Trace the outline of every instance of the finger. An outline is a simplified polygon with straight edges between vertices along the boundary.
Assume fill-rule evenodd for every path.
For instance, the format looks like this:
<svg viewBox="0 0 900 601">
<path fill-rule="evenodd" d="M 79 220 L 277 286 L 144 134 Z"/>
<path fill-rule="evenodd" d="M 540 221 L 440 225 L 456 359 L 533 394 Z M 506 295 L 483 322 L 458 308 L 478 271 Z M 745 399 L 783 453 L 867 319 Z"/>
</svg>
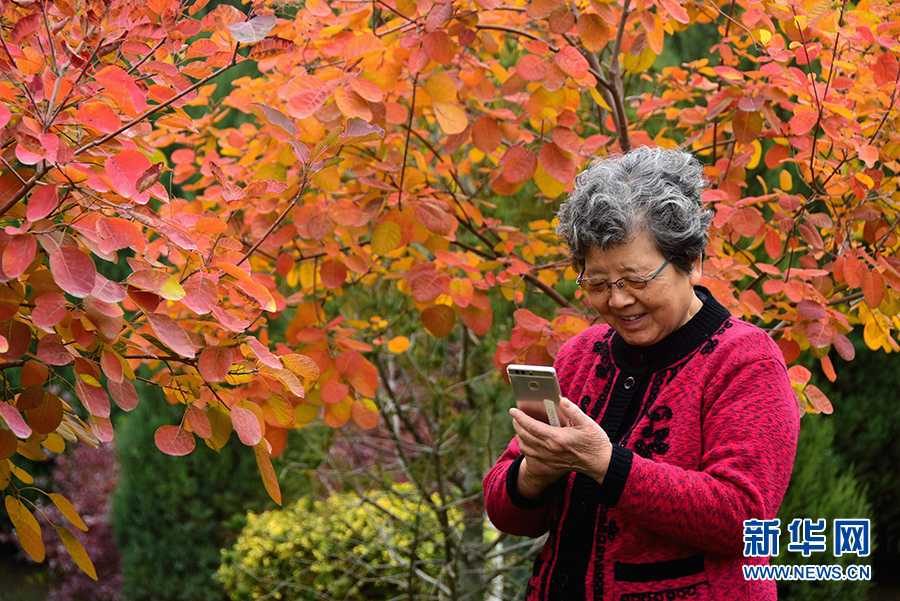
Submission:
<svg viewBox="0 0 900 601">
<path fill-rule="evenodd" d="M 595 424 L 595 422 L 583 412 L 579 406 L 565 398 L 563 398 L 560 403 L 560 407 L 562 410 L 564 415 L 574 427 Z"/>
</svg>

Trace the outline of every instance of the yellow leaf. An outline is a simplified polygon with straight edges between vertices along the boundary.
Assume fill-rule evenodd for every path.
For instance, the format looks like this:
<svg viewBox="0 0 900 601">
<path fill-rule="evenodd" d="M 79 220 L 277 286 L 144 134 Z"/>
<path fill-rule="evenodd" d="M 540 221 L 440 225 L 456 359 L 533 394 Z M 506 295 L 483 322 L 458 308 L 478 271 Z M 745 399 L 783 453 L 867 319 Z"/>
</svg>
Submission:
<svg viewBox="0 0 900 601">
<path fill-rule="evenodd" d="M 590 93 L 597 105 L 606 110 L 612 111 L 612 109 L 606 101 L 602 95 L 595 87 L 590 87 Z"/>
<path fill-rule="evenodd" d="M 779 184 L 780 188 L 784 191 L 789 191 L 793 188 L 792 177 L 790 171 L 786 169 L 782 169 L 779 175 Z"/>
<path fill-rule="evenodd" d="M 457 102 L 457 91 L 456 86 L 451 78 L 444 72 L 436 72 L 427 79 L 425 83 L 426 90 L 434 102 L 438 102 L 453 103 Z"/>
<path fill-rule="evenodd" d="M 371 240 L 371 248 L 374 253 L 378 255 L 384 255 L 394 250 L 399 247 L 402 241 L 402 231 L 399 225 L 392 221 L 383 221 L 376 226 L 373 232 Z"/>
<path fill-rule="evenodd" d="M 884 333 L 874 318 L 872 321 L 867 322 L 864 328 L 864 339 L 866 344 L 871 350 L 876 351 L 881 349 L 884 343 Z"/>
<path fill-rule="evenodd" d="M 408 349 L 411 343 L 407 337 L 403 336 L 398 336 L 391 339 L 388 343 L 388 348 L 390 352 L 397 354 L 402 353 Z"/>
<path fill-rule="evenodd" d="M 535 182 L 540 190 L 544 194 L 549 198 L 555 198 L 565 192 L 567 184 L 557 180 L 544 170 L 542 166 L 539 164 L 533 177 Z"/>
<path fill-rule="evenodd" d="M 95 568 L 89 556 L 81 543 L 68 529 L 61 527 L 56 527 L 56 530 L 65 546 L 66 550 L 81 570 L 95 581 L 98 580 Z"/>
<path fill-rule="evenodd" d="M 186 294 L 183 288 L 175 278 L 170 276 L 158 291 L 159 295 L 167 300 L 176 301 L 180 300 L 185 297 Z"/>
<path fill-rule="evenodd" d="M 298 405 L 294 409 L 294 427 L 302 427 L 312 422 L 318 415 L 318 408 L 308 403 Z"/>
<path fill-rule="evenodd" d="M 52 493 L 48 495 L 54 504 L 59 510 L 74 526 L 83 531 L 87 531 L 88 528 L 72 504 L 62 495 L 56 493 Z"/>
<path fill-rule="evenodd" d="M 27 507 L 17 498 L 10 495 L 5 497 L 5 503 L 7 512 L 14 527 L 20 544 L 27 554 L 35 561 L 39 563 L 45 559 L 45 550 L 41 535 L 40 525 L 35 517 Z"/>
<path fill-rule="evenodd" d="M 655 62 L 657 55 L 648 44 L 641 52 L 639 56 L 634 56 L 629 53 L 624 53 L 623 62 L 623 66 L 627 73 L 640 73 L 645 71 L 651 67 Z"/>
<path fill-rule="evenodd" d="M 456 105 L 443 102 L 434 101 L 434 113 L 442 130 L 449 135 L 458 134 L 465 130 L 468 124 L 468 119 L 465 112 Z"/>
<path fill-rule="evenodd" d="M 772 38 L 772 34 L 769 30 L 765 29 L 760 29 L 758 33 L 760 41 L 763 45 L 767 45 Z"/>
</svg>

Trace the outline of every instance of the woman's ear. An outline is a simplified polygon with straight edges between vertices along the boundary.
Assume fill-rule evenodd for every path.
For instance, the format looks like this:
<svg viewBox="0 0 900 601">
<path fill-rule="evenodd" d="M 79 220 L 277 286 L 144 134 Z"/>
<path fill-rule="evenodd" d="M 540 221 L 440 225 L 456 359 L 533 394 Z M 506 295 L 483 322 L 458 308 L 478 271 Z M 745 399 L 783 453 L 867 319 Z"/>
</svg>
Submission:
<svg viewBox="0 0 900 601">
<path fill-rule="evenodd" d="M 692 286 L 696 286 L 700 284 L 703 276 L 703 255 L 692 264 L 692 270 L 689 276 L 690 282 Z"/>
</svg>

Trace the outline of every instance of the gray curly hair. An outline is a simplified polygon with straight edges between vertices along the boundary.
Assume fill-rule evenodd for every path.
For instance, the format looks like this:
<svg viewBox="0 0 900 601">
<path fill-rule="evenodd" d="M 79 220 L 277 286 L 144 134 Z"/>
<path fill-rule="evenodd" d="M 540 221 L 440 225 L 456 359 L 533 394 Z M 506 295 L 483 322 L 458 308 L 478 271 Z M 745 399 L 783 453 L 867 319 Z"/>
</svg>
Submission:
<svg viewBox="0 0 900 601">
<path fill-rule="evenodd" d="M 585 253 L 592 246 L 602 251 L 629 242 L 642 233 L 648 233 L 661 255 L 672 258 L 671 262 L 681 273 L 690 274 L 694 263 L 703 256 L 707 241 L 706 229 L 711 222 L 713 211 L 702 206 L 702 191 L 707 183 L 700 163 L 691 153 L 659 148 L 641 147 L 623 155 L 613 156 L 596 161 L 576 177 L 574 190 L 558 211 L 559 222 L 556 232 L 568 245 L 573 263 L 579 271 L 584 268 Z"/>
</svg>

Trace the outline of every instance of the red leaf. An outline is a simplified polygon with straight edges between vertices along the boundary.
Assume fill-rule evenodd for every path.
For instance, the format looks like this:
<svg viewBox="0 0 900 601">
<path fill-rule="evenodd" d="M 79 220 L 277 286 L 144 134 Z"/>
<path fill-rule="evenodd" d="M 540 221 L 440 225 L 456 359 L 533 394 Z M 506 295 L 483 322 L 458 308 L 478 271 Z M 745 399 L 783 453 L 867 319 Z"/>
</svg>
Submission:
<svg viewBox="0 0 900 601">
<path fill-rule="evenodd" d="M 0 415 L 6 423 L 9 428 L 18 438 L 25 439 L 29 437 L 32 433 L 32 429 L 27 424 L 21 414 L 17 410 L 7 403 L 0 401 Z"/>
<path fill-rule="evenodd" d="M 107 384 L 108 391 L 117 405 L 124 411 L 131 411 L 138 405 L 139 398 L 133 385 L 128 379 L 124 379 L 120 382 L 110 380 Z"/>
<path fill-rule="evenodd" d="M 163 453 L 173 456 L 182 456 L 187 455 L 194 450 L 196 442 L 194 436 L 189 432 L 177 426 L 165 425 L 157 429 L 154 437 L 156 445 Z"/>
<path fill-rule="evenodd" d="M 233 363 L 233 350 L 231 347 L 219 346 L 209 346 L 202 351 L 198 360 L 198 369 L 202 377 L 208 382 L 219 382 L 224 381 Z"/>
<path fill-rule="evenodd" d="M 824 348 L 831 344 L 836 331 L 835 327 L 829 323 L 823 323 L 820 321 L 813 321 L 808 324 L 807 331 L 807 338 L 812 346 L 818 348 Z"/>
<path fill-rule="evenodd" d="M 91 294 L 94 289 L 96 270 L 93 260 L 80 249 L 72 247 L 62 247 L 58 251 L 50 253 L 49 262 L 50 270 L 54 280 L 65 292 L 79 298 L 83 298 Z"/>
<path fill-rule="evenodd" d="M 834 337 L 833 344 L 835 349 L 842 358 L 846 361 L 852 361 L 855 357 L 855 348 L 849 338 L 843 334 L 837 332 Z"/>
<path fill-rule="evenodd" d="M 109 380 L 117 383 L 122 381 L 124 376 L 123 367 L 118 355 L 115 352 L 105 348 L 101 353 L 100 362 L 101 368 L 103 372 L 109 379 Z"/>
<path fill-rule="evenodd" d="M 45 336 L 38 342 L 36 352 L 38 359 L 50 365 L 61 366 L 69 364 L 73 361 L 73 355 L 61 344 L 62 338 L 59 334 L 50 334 Z"/>
<path fill-rule="evenodd" d="M 546 58 L 533 54 L 527 54 L 520 59 L 516 66 L 515 73 L 521 78 L 526 81 L 540 81 L 549 73 L 550 65 Z"/>
<path fill-rule="evenodd" d="M 182 357 L 191 358 L 195 357 L 195 352 L 194 347 L 187 333 L 172 319 L 165 315 L 150 312 L 147 316 L 150 325 L 157 337 L 167 346 L 177 354 Z"/>
<path fill-rule="evenodd" d="M 536 315 L 528 309 L 519 309 L 514 312 L 514 320 L 516 324 L 534 332 L 542 332 L 543 328 L 549 325 L 549 321 Z"/>
<path fill-rule="evenodd" d="M 26 324 L 13 320 L 0 325 L 0 337 L 5 338 L 8 345 L 8 349 L 0 354 L 0 360 L 9 362 L 17 360 L 27 352 L 32 339 L 32 330 Z"/>
<path fill-rule="evenodd" d="M 254 446 L 254 451 L 259 471 L 265 487 L 273 501 L 281 506 L 281 493 L 276 474 L 265 448 L 265 444 L 259 444 Z"/>
<path fill-rule="evenodd" d="M 80 378 L 76 378 L 75 387 L 77 396 L 88 411 L 92 415 L 103 418 L 109 417 L 111 409 L 108 396 L 105 390 L 101 387 L 86 383 Z"/>
<path fill-rule="evenodd" d="M 248 446 L 252 446 L 258 444 L 262 439 L 263 434 L 261 425 L 258 419 L 254 413 L 248 409 L 237 405 L 231 408 L 231 416 L 232 424 L 242 443 Z"/>
<path fill-rule="evenodd" d="M 109 303 L 119 303 L 127 297 L 127 293 L 125 287 L 118 283 L 109 280 L 97 272 L 95 276 L 95 281 L 91 296 L 101 301 Z"/>
<path fill-rule="evenodd" d="M 442 273 L 438 273 L 433 269 L 423 269 L 417 270 L 410 274 L 408 282 L 412 296 L 419 302 L 426 303 L 434 301 L 442 294 L 446 293 L 450 282 L 450 277 L 446 274 Z"/>
<path fill-rule="evenodd" d="M 523 183 L 532 177 L 537 167 L 537 157 L 532 152 L 521 145 L 517 145 L 512 147 L 505 153 L 500 162 L 503 166 L 502 171 L 502 176 L 505 181 L 511 184 Z"/>
<path fill-rule="evenodd" d="M 51 292 L 37 297 L 34 308 L 31 312 L 31 323 L 40 328 L 51 328 L 63 320 L 69 311 L 66 305 L 66 297 L 56 292 Z"/>
<path fill-rule="evenodd" d="M 260 361 L 265 365 L 274 369 L 283 369 L 284 367 L 279 358 L 275 355 L 255 337 L 249 336 L 243 340 L 250 348 Z"/>
<path fill-rule="evenodd" d="M 414 213 L 417 220 L 429 231 L 439 236 L 449 236 L 455 229 L 456 222 L 446 211 L 428 202 L 422 202 L 416 206 Z"/>
<path fill-rule="evenodd" d="M 553 141 L 544 145 L 541 149 L 538 156 L 541 165 L 548 174 L 558 181 L 565 183 L 571 182 L 575 176 L 576 166 L 574 160 Z"/>
<path fill-rule="evenodd" d="M 818 320 L 828 316 L 827 312 L 824 306 L 816 301 L 804 300 L 797 304 L 797 310 L 798 314 L 805 319 L 811 320 Z"/>
<path fill-rule="evenodd" d="M 562 46 L 554 59 L 554 64 L 567 75 L 577 80 L 584 78 L 589 73 L 589 64 L 583 55 L 575 48 L 571 46 Z"/>
<path fill-rule="evenodd" d="M 12 237 L 3 251 L 2 258 L 2 269 L 9 278 L 17 278 L 25 272 L 34 259 L 37 249 L 37 243 L 33 234 L 20 234 Z"/>
<path fill-rule="evenodd" d="M 193 405 L 188 405 L 186 412 L 187 421 L 194 433 L 204 439 L 209 439 L 212 435 L 212 428 L 208 417 L 205 411 Z"/>
<path fill-rule="evenodd" d="M 483 115 L 474 122 L 472 129 L 472 139 L 476 148 L 487 154 L 494 151 L 502 143 L 502 131 L 494 118 L 487 115 Z"/>
<path fill-rule="evenodd" d="M 828 397 L 819 388 L 814 385 L 810 384 L 804 390 L 810 402 L 817 412 L 828 414 L 833 413 L 833 407 Z"/>
<path fill-rule="evenodd" d="M 344 284 L 347 276 L 347 269 L 344 263 L 336 259 L 331 258 L 324 260 L 320 268 L 320 276 L 323 284 L 326 288 L 333 289 L 338 288 Z"/>
<path fill-rule="evenodd" d="M 465 307 L 460 310 L 460 316 L 464 324 L 476 335 L 483 336 L 489 332 L 493 324 L 493 317 L 490 305 L 485 309 L 481 309 L 472 304 Z"/>
<path fill-rule="evenodd" d="M 660 0 L 661 4 L 672 17 L 677 21 L 683 24 L 687 24 L 690 23 L 690 17 L 686 11 L 677 0 Z"/>
<path fill-rule="evenodd" d="M 203 273 L 196 273 L 187 280 L 183 285 L 185 296 L 180 302 L 189 309 L 200 315 L 203 315 L 211 312 L 218 302 L 218 292 L 215 279 L 208 275 Z"/>
<path fill-rule="evenodd" d="M 38 186 L 29 198 L 26 210 L 26 219 L 33 222 L 44 218 L 51 214 L 57 207 L 59 203 L 57 187 L 54 183 L 53 185 Z"/>
<path fill-rule="evenodd" d="M 119 117 L 109 104 L 105 102 L 88 102 L 80 106 L 73 117 L 75 121 L 94 129 L 102 133 L 111 133 L 117 131 L 121 126 L 121 121 Z"/>
<path fill-rule="evenodd" d="M 106 160 L 105 165 L 106 174 L 114 188 L 122 197 L 132 199 L 141 204 L 146 203 L 150 198 L 149 193 L 138 191 L 138 181 L 152 165 L 151 161 L 141 152 L 134 150 L 125 150 L 120 153 Z"/>
<path fill-rule="evenodd" d="M 865 301 L 868 306 L 873 309 L 877 308 L 881 303 L 884 298 L 885 289 L 883 277 L 876 271 L 869 271 L 862 276 L 861 287 L 864 294 Z"/>
<path fill-rule="evenodd" d="M 100 216 L 97 221 L 96 226 L 98 237 L 98 248 L 105 253 L 109 253 L 126 248 L 131 248 L 140 253 L 146 252 L 146 240 L 142 230 L 136 223 L 120 218 L 111 218 Z"/>
<path fill-rule="evenodd" d="M 446 64 L 450 63 L 456 54 L 457 47 L 448 34 L 443 30 L 438 30 L 426 34 L 423 43 L 424 50 L 428 57 L 440 64 Z"/>
<path fill-rule="evenodd" d="M 331 379 L 322 386 L 321 395 L 323 402 L 329 405 L 338 403 L 345 399 L 349 393 L 349 388 L 346 384 L 342 383 L 335 379 Z"/>
</svg>

